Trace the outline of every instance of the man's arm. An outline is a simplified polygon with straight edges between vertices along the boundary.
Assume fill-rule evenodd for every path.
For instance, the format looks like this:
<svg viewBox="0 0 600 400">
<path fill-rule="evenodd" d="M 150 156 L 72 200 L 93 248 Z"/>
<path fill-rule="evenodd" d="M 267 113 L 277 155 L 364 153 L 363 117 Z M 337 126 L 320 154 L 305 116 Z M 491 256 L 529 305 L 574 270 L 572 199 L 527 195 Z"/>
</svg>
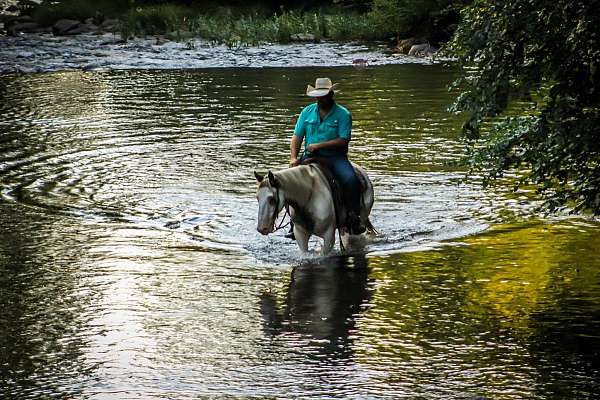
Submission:
<svg viewBox="0 0 600 400">
<path fill-rule="evenodd" d="M 308 150 L 310 153 L 314 153 L 318 151 L 323 149 L 340 150 L 347 150 L 348 144 L 350 140 L 342 138 L 337 138 L 331 140 L 315 144 L 311 144 L 308 146 Z"/>
<path fill-rule="evenodd" d="M 292 138 L 290 144 L 290 164 L 289 162 L 290 167 L 293 167 L 298 165 L 299 163 L 298 154 L 303 140 L 304 139 L 294 134 L 293 133 Z"/>
</svg>

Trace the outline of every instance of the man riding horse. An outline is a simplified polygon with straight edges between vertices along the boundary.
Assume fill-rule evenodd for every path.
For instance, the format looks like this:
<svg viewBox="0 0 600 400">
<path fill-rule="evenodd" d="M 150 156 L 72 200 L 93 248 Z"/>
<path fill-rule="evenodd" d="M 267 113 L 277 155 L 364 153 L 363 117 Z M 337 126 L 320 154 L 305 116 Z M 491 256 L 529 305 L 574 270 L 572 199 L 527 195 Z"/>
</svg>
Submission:
<svg viewBox="0 0 600 400">
<path fill-rule="evenodd" d="M 349 142 L 351 138 L 352 117 L 350 112 L 344 107 L 335 102 L 333 98 L 337 84 L 333 84 L 329 78 L 317 78 L 314 86 L 308 85 L 305 95 L 316 98 L 316 102 L 305 107 L 299 115 L 290 144 L 290 168 L 318 157 L 329 168 L 342 190 L 342 196 L 348 210 L 346 221 L 347 228 L 349 233 L 355 235 L 365 232 L 365 227 L 360 220 L 361 194 L 360 182 L 352 165 L 347 156 Z M 299 158 L 299 150 L 304 140 L 304 154 Z M 292 229 L 287 237 L 293 238 Z"/>
</svg>

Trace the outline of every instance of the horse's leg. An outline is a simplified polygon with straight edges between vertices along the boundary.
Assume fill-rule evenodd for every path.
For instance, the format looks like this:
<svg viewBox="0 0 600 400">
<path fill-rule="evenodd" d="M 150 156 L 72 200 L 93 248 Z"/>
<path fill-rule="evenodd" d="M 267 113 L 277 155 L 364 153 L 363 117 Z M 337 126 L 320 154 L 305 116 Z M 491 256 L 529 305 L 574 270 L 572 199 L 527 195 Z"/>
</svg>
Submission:
<svg viewBox="0 0 600 400">
<path fill-rule="evenodd" d="M 308 242 L 310 237 L 310 233 L 305 230 L 298 225 L 299 224 L 294 224 L 294 228 L 293 229 L 295 238 L 298 246 L 302 252 L 307 253 L 308 251 Z"/>
<path fill-rule="evenodd" d="M 327 230 L 324 234 L 323 237 L 324 243 L 322 249 L 322 255 L 326 255 L 326 254 L 330 253 L 334 246 L 335 242 L 335 232 L 336 230 L 334 226 L 333 226 Z"/>
<path fill-rule="evenodd" d="M 351 239 L 352 237 L 348 232 L 346 228 L 342 228 L 340 235 L 343 247 L 346 250 L 350 248 L 351 246 Z"/>
</svg>

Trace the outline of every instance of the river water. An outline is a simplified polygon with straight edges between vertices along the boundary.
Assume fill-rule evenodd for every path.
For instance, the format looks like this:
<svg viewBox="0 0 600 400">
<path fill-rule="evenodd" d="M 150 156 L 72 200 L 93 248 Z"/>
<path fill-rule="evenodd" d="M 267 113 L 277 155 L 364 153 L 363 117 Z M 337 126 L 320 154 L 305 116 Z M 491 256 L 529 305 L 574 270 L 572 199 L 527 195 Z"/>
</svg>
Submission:
<svg viewBox="0 0 600 400">
<path fill-rule="evenodd" d="M 164 399 L 210 398 L 328 398 L 527 399 L 592 398 L 600 392 L 600 224 L 589 219 L 568 217 L 530 217 L 536 203 L 533 193 L 481 188 L 476 180 L 463 182 L 464 172 L 455 165 L 464 151 L 457 132 L 461 120 L 445 111 L 453 96 L 445 87 L 458 72 L 444 65 L 405 64 L 360 68 L 231 68 L 180 70 L 75 71 L 0 76 L 0 398 Z M 280 232 L 264 237 L 257 233 L 254 170 L 264 172 L 286 167 L 289 139 L 296 115 L 308 101 L 302 92 L 317 76 L 328 76 L 342 88 L 335 98 L 353 111 L 354 127 L 350 157 L 369 171 L 377 196 L 371 220 L 381 234 L 365 242 L 362 251 L 325 257 L 303 255 Z M 317 251 L 321 243 L 313 239 L 311 247 Z"/>
</svg>

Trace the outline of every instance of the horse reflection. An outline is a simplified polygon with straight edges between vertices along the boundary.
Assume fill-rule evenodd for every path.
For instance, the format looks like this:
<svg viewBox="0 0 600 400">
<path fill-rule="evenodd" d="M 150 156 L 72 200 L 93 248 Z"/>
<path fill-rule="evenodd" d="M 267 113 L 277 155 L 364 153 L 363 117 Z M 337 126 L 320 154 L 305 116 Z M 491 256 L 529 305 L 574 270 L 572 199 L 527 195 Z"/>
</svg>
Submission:
<svg viewBox="0 0 600 400">
<path fill-rule="evenodd" d="M 295 333 L 309 338 L 322 345 L 322 350 L 332 358 L 348 358 L 352 354 L 349 334 L 354 328 L 356 318 L 361 311 L 364 304 L 370 299 L 372 291 L 368 284 L 368 262 L 364 256 L 357 257 L 338 257 L 315 263 L 304 264 L 294 268 L 283 306 L 278 307 L 276 294 L 264 293 L 261 298 L 261 309 L 266 333 L 273 336 L 282 334 Z"/>
</svg>

